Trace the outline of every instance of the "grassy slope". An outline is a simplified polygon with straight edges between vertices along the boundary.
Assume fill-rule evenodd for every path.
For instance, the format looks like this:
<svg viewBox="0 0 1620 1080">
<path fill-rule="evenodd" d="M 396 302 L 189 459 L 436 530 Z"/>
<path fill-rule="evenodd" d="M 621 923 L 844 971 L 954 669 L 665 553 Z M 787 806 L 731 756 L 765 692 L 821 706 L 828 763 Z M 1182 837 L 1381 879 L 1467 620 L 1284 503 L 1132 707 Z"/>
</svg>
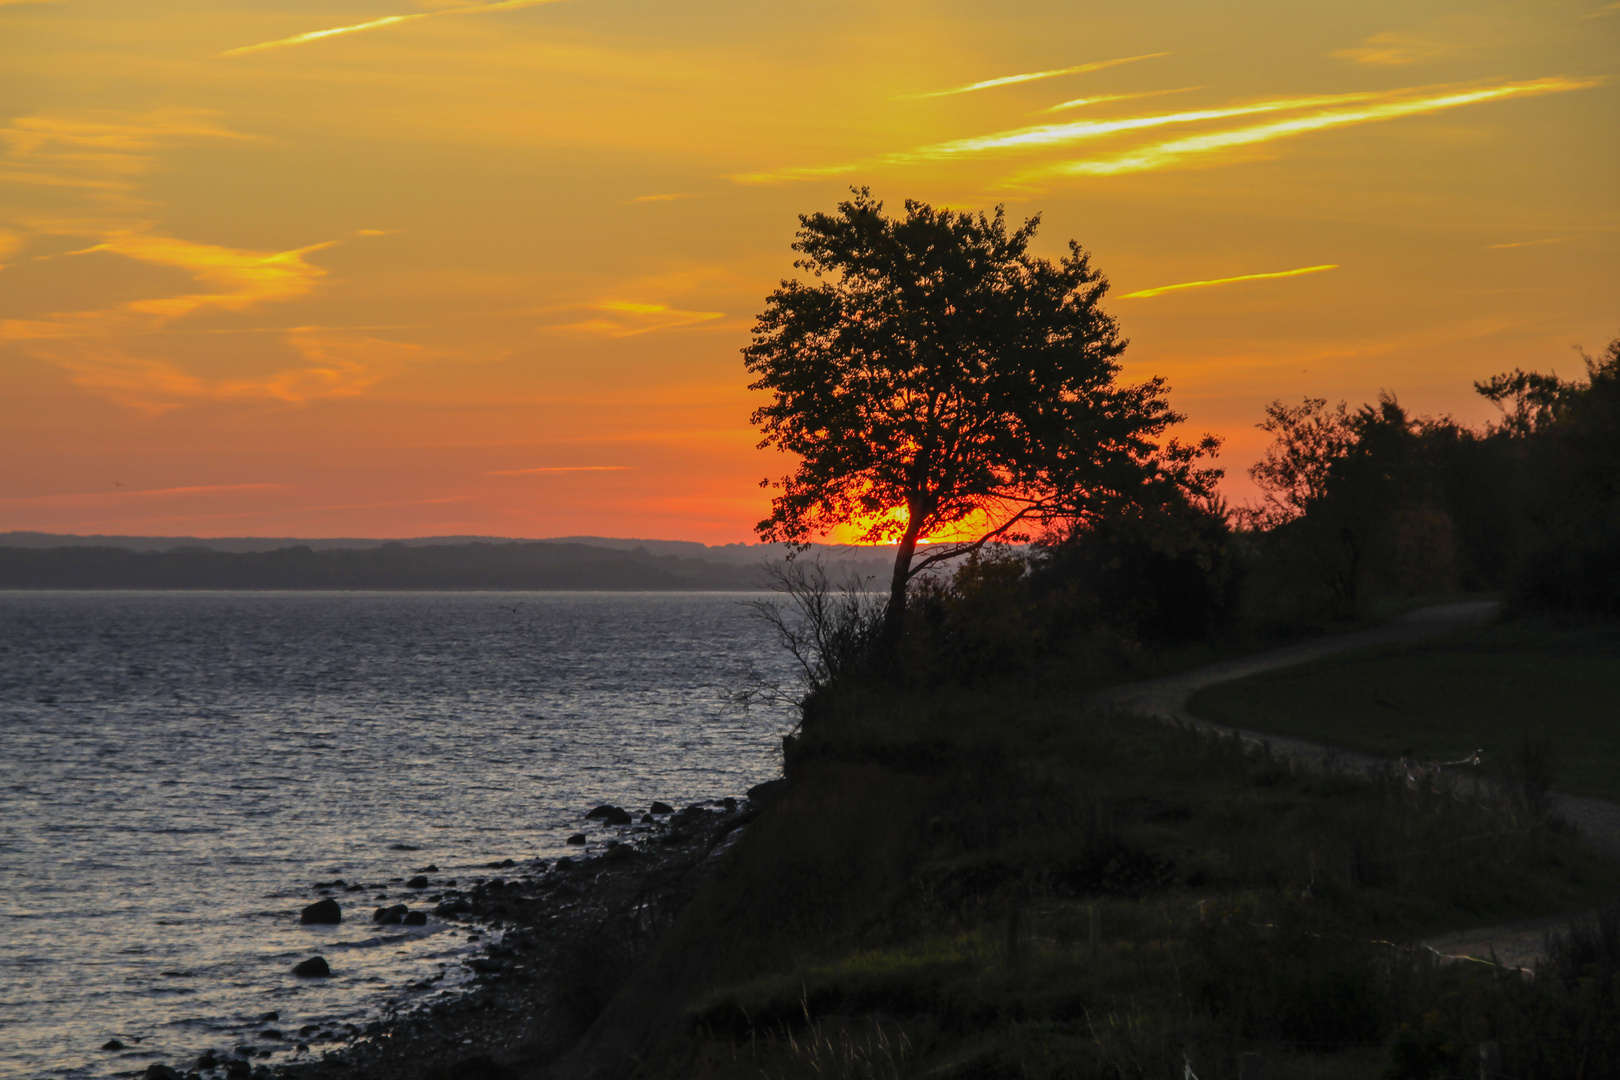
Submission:
<svg viewBox="0 0 1620 1080">
<path fill-rule="evenodd" d="M 599 1075 L 624 1075 L 629 1052 L 652 1077 L 940 1076 L 1161 1076 L 1190 1048 L 1204 1080 L 1231 1075 L 1238 1050 L 1253 1048 L 1303 1076 L 1364 1076 L 1376 1072 L 1390 1034 L 1434 972 L 1373 940 L 1407 940 L 1428 932 L 1592 905 L 1620 886 L 1617 870 L 1507 807 L 1487 808 L 1349 777 L 1305 776 L 1235 746 L 1122 718 L 1078 714 L 1071 695 L 949 692 L 861 696 L 801 743 L 787 797 L 765 814 L 602 1021 L 576 1065 L 595 1064 Z M 1094 911 L 1101 931 L 1096 949 L 1089 942 Z"/>
<path fill-rule="evenodd" d="M 1243 728 L 1299 736 L 1383 755 L 1449 761 L 1483 747 L 1486 768 L 1499 773 L 1526 739 L 1551 740 L 1555 787 L 1572 792 L 1620 799 L 1620 623 L 1565 626 L 1529 621 L 1477 628 L 1423 643 L 1364 650 L 1212 687 L 1195 695 L 1190 706 L 1200 716 Z"/>
</svg>

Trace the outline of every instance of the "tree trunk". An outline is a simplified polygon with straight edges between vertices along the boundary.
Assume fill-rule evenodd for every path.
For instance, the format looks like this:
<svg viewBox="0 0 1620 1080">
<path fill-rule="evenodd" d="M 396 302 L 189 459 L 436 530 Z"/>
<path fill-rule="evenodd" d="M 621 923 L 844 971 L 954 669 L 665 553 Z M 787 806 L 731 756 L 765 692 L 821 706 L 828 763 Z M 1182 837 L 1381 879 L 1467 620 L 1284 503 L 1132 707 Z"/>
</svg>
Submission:
<svg viewBox="0 0 1620 1080">
<path fill-rule="evenodd" d="M 903 628 L 910 563 L 915 552 L 918 536 L 917 515 L 913 515 L 906 531 L 899 542 L 895 562 L 890 595 L 884 618 L 883 636 L 886 647 L 890 650 L 898 643 Z"/>
</svg>

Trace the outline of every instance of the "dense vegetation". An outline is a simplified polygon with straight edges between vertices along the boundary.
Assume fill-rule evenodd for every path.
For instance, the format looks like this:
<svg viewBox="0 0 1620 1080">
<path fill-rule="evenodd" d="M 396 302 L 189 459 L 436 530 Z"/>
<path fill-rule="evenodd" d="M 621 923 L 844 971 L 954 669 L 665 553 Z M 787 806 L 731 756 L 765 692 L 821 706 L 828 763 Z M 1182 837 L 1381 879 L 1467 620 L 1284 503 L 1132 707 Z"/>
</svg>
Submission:
<svg viewBox="0 0 1620 1080">
<path fill-rule="evenodd" d="M 1074 686 L 1054 684 L 1034 697 L 1002 685 L 934 693 L 842 689 L 791 748 L 788 793 L 760 821 L 613 1008 L 649 1019 L 647 1043 L 621 1050 L 640 1056 L 642 1075 L 664 1077 L 1168 1077 L 1189 1057 L 1202 1080 L 1235 1076 L 1240 1053 L 1260 1051 L 1279 1076 L 1451 1076 L 1482 1039 L 1500 1039 L 1516 1076 L 1574 1075 L 1524 1061 L 1568 1064 L 1612 1038 L 1600 1026 L 1615 1015 L 1616 942 L 1574 945 L 1554 977 L 1527 983 L 1487 965 L 1445 966 L 1409 943 L 1427 932 L 1591 905 L 1612 892 L 1620 877 L 1539 812 L 1533 783 L 1494 796 L 1373 776 L 1301 772 L 1259 750 L 1079 708 Z M 1521 1048 L 1512 1038 L 1534 1024 L 1539 1036 Z"/>
<path fill-rule="evenodd" d="M 1029 552 L 983 550 L 946 577 L 915 583 L 897 650 L 883 644 L 884 603 L 805 567 L 787 574 L 774 624 L 804 663 L 803 725 L 786 753 L 790 785 L 610 1010 L 645 1018 L 643 1042 L 598 1060 L 659 1077 L 1181 1077 L 1189 1065 L 1202 1080 L 1238 1076 L 1245 1053 L 1262 1055 L 1267 1075 L 1418 1079 L 1496 1074 L 1521 1078 L 1620 1077 L 1620 908 L 1555 935 L 1534 975 L 1486 963 L 1446 963 L 1413 943 L 1429 932 L 1591 907 L 1613 897 L 1620 869 L 1590 853 L 1550 810 L 1547 748 L 1532 741 L 1498 758 L 1497 784 L 1299 769 L 1259 748 L 1084 709 L 1087 689 L 1213 654 L 1374 618 L 1395 606 L 1466 591 L 1505 593 L 1514 612 L 1585 618 L 1619 613 L 1620 341 L 1574 383 L 1518 371 L 1480 384 L 1504 415 L 1484 428 L 1408 415 L 1391 396 L 1361 408 L 1273 404 L 1263 425 L 1277 440 L 1255 472 L 1267 502 L 1239 513 L 1189 493 L 1077 522 Z M 1612 624 L 1522 623 L 1376 661 L 1423 665 L 1450 648 L 1494 667 L 1541 663 L 1550 648 L 1585 672 L 1613 661 Z M 1363 677 L 1319 669 L 1279 693 L 1312 700 Z"/>
</svg>

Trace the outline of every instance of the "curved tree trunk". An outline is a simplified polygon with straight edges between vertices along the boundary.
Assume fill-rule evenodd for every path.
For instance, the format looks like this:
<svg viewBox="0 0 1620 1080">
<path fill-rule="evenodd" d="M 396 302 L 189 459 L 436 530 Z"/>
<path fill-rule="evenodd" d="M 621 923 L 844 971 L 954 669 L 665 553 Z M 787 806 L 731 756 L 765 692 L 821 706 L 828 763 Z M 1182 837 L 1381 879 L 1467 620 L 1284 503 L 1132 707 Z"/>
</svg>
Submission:
<svg viewBox="0 0 1620 1080">
<path fill-rule="evenodd" d="M 903 629 L 910 564 L 916 549 L 919 531 L 915 524 L 908 524 L 907 530 L 898 543 L 889 599 L 884 616 L 883 638 L 886 650 L 892 653 L 893 648 L 898 642 Z M 913 515 L 912 522 L 916 522 L 917 516 Z"/>
</svg>

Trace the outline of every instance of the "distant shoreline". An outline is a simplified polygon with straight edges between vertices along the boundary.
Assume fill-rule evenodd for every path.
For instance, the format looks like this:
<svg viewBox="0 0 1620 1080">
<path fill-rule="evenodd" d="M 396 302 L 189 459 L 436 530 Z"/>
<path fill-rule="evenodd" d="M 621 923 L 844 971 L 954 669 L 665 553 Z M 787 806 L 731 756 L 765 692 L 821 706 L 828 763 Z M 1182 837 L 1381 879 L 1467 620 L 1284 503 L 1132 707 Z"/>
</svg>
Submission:
<svg viewBox="0 0 1620 1080">
<path fill-rule="evenodd" d="M 155 551 L 89 543 L 8 545 L 0 535 L 0 591 L 95 590 L 198 591 L 612 591 L 617 592 L 756 591 L 769 587 L 765 569 L 778 545 L 733 549 L 690 548 L 724 554 L 714 559 L 681 554 L 689 546 L 668 541 L 663 553 L 623 541 L 558 541 L 388 542 L 372 547 L 316 547 L 297 543 L 265 550 L 217 550 L 200 541 Z M 888 551 L 826 547 L 817 552 L 837 575 L 878 573 L 887 566 Z"/>
</svg>

